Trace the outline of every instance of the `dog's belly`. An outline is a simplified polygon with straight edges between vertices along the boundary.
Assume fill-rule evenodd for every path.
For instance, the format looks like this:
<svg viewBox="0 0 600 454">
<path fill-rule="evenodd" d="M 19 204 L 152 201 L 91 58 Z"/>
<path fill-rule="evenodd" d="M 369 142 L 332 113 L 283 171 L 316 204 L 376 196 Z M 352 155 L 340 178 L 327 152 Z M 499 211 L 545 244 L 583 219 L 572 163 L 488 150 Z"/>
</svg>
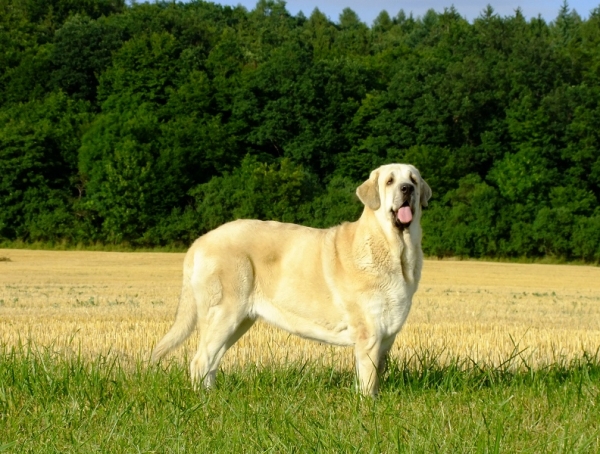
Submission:
<svg viewBox="0 0 600 454">
<path fill-rule="evenodd" d="M 277 304 L 262 298 L 257 298 L 254 302 L 254 315 L 262 319 L 271 324 L 301 337 L 338 346 L 350 346 L 354 344 L 353 337 L 348 324 L 343 318 L 342 314 L 332 314 L 328 317 L 323 312 L 305 311 L 298 310 L 301 304 L 300 300 L 296 305 L 296 309 L 292 310 L 290 306 Z"/>
</svg>

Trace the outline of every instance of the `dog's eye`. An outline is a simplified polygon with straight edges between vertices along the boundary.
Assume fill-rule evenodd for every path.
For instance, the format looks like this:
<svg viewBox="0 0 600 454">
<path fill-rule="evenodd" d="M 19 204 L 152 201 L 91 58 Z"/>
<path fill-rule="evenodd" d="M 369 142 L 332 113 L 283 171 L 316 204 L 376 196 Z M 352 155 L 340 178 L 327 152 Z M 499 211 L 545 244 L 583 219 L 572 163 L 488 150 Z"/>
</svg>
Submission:
<svg viewBox="0 0 600 454">
<path fill-rule="evenodd" d="M 394 182 L 394 178 L 392 177 L 390 177 L 387 181 L 386 183 L 388 186 L 392 184 Z"/>
</svg>

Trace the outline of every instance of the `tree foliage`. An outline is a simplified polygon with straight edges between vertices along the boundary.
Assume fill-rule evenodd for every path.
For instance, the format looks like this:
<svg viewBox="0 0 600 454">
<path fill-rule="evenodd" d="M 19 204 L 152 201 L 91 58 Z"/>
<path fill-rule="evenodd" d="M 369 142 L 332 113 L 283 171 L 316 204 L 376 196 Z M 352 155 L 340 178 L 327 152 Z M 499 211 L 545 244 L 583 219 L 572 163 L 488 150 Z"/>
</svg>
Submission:
<svg viewBox="0 0 600 454">
<path fill-rule="evenodd" d="M 281 0 L 259 0 L 252 11 L 204 2 L 127 3 L 120 0 L 0 0 L 0 211 L 0 240 L 127 243 L 147 246 L 190 243 L 197 236 L 222 223 L 240 217 L 271 219 L 322 227 L 357 218 L 362 208 L 353 191 L 375 166 L 388 162 L 415 163 L 435 192 L 424 218 L 426 253 L 439 256 L 512 257 L 552 257 L 600 262 L 600 10 L 583 19 L 564 4 L 550 24 L 537 17 L 527 21 L 518 9 L 513 16 L 499 17 L 490 7 L 471 23 L 453 8 L 419 17 L 381 12 L 370 28 L 348 7 L 334 23 L 316 9 L 308 16 L 290 14 Z"/>
</svg>

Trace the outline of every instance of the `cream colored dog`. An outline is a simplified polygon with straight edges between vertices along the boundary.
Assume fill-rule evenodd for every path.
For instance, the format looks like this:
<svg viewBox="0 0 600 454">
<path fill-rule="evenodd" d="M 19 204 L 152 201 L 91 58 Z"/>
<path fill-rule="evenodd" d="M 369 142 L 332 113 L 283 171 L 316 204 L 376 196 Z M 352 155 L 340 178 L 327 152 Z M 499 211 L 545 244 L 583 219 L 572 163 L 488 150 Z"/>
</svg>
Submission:
<svg viewBox="0 0 600 454">
<path fill-rule="evenodd" d="M 201 380 L 207 388 L 213 385 L 219 364 L 224 354 L 259 318 L 302 337 L 341 346 L 354 346 L 360 391 L 367 396 L 377 394 L 379 370 L 384 366 L 387 354 L 406 319 L 420 278 L 423 258 L 421 246 L 420 212 L 431 196 L 431 190 L 413 165 L 391 164 L 377 168 L 355 192 L 366 207 L 358 221 L 326 229 L 317 229 L 271 221 L 239 220 L 228 223 L 200 237 L 187 252 L 184 262 L 182 292 L 174 324 L 153 351 L 153 360 L 158 359 L 185 340 L 199 323 L 200 345 L 191 363 L 191 377 L 195 387 Z"/>
</svg>

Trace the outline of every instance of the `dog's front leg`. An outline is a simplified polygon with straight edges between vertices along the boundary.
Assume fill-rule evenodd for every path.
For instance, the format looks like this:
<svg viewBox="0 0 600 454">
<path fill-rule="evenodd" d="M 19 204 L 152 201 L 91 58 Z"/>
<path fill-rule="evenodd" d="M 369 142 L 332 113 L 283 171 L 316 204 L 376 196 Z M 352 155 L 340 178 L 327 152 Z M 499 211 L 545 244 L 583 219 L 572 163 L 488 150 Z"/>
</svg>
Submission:
<svg viewBox="0 0 600 454">
<path fill-rule="evenodd" d="M 394 335 L 382 341 L 380 349 L 379 365 L 378 367 L 379 377 L 381 377 L 387 372 L 389 363 L 389 353 L 394 343 L 396 335 Z"/>
<path fill-rule="evenodd" d="M 373 335 L 369 336 L 362 336 L 357 341 L 355 345 L 355 349 L 356 365 L 359 391 L 365 396 L 370 396 L 375 397 L 378 391 L 379 373 L 379 364 L 381 353 L 381 342 Z"/>
</svg>

